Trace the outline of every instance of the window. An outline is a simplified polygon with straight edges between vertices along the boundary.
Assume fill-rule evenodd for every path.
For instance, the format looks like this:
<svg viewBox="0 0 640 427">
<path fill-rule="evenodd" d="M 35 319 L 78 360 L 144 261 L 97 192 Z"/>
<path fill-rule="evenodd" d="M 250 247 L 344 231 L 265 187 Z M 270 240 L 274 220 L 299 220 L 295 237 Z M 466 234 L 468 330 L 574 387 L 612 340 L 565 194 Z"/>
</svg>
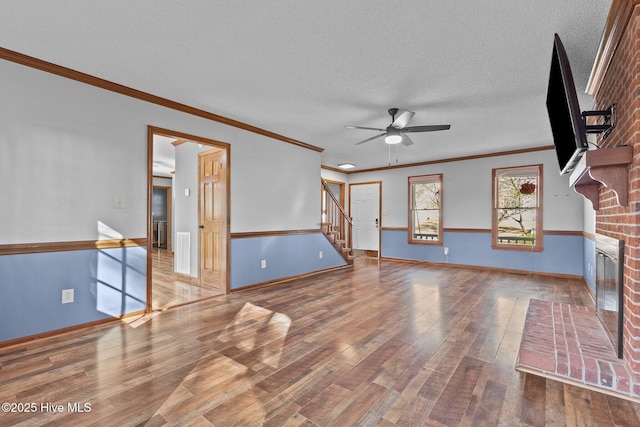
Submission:
<svg viewBox="0 0 640 427">
<path fill-rule="evenodd" d="M 435 174 L 425 176 L 409 177 L 409 243 L 432 244 L 437 245 L 442 244 L 442 174 Z"/>
<path fill-rule="evenodd" d="M 493 195 L 492 246 L 496 249 L 521 249 L 538 251 L 542 250 L 542 209 L 541 205 L 542 171 L 542 165 L 497 169 L 493 169 Z"/>
</svg>

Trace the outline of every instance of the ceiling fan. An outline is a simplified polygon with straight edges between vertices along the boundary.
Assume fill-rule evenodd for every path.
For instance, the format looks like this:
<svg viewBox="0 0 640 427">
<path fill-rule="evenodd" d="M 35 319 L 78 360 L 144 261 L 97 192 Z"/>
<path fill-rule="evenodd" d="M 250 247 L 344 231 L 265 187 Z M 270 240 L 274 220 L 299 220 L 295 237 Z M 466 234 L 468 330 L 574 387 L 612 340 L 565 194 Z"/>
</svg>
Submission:
<svg viewBox="0 0 640 427">
<path fill-rule="evenodd" d="M 380 131 L 384 132 L 356 143 L 355 145 L 359 145 L 376 139 L 384 136 L 386 144 L 396 144 L 401 143 L 406 146 L 412 145 L 413 141 L 404 133 L 415 132 L 425 132 L 445 130 L 450 129 L 450 125 L 432 125 L 406 126 L 416 113 L 409 111 L 404 111 L 395 118 L 400 110 L 397 108 L 391 108 L 387 111 L 392 118 L 392 123 L 386 129 L 357 126 L 344 126 L 348 128 Z"/>
</svg>

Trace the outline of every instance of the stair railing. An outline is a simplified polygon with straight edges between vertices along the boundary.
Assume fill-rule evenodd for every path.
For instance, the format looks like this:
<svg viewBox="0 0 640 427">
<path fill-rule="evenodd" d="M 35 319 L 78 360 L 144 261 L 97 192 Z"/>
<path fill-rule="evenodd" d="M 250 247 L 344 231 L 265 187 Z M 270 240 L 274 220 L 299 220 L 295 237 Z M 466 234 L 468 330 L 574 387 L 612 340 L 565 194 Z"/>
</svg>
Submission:
<svg viewBox="0 0 640 427">
<path fill-rule="evenodd" d="M 352 239 L 352 220 L 348 215 L 333 193 L 324 179 L 321 179 L 323 191 L 322 206 L 322 221 L 323 225 L 328 225 L 328 232 L 338 233 L 338 239 L 343 241 L 343 248 L 345 248 L 345 258 L 351 257 Z"/>
</svg>

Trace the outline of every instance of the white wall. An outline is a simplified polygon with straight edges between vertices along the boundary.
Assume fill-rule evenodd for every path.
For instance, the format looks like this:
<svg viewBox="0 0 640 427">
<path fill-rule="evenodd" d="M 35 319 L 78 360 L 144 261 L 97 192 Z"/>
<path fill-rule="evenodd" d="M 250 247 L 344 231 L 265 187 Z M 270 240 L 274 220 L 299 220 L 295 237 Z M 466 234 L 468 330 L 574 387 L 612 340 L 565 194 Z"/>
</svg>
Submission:
<svg viewBox="0 0 640 427">
<path fill-rule="evenodd" d="M 280 142 L 267 144 L 261 141 L 234 146 L 232 150 L 231 199 L 231 232 L 315 229 L 320 229 L 320 154 L 303 148 Z"/>
<path fill-rule="evenodd" d="M 583 231 L 590 234 L 594 235 L 596 232 L 596 212 L 593 208 L 593 206 L 591 202 L 583 198 L 584 206 L 584 227 Z"/>
<path fill-rule="evenodd" d="M 147 126 L 150 125 L 221 141 L 231 144 L 231 232 L 319 228 L 319 203 L 320 153 L 80 83 L 0 59 L 0 194 L 2 198 L 0 213 L 0 244 L 89 240 L 99 239 L 97 223 L 101 222 L 126 238 L 146 237 L 147 179 Z M 115 209 L 116 195 L 125 201 L 124 209 Z"/>
<path fill-rule="evenodd" d="M 324 179 L 347 183 L 348 181 L 348 174 L 335 171 L 327 169 L 322 169 L 321 171 L 321 175 Z"/>
<path fill-rule="evenodd" d="M 407 227 L 408 205 L 408 177 L 428 174 L 443 173 L 443 227 L 450 228 L 491 229 L 492 169 L 504 167 L 543 164 L 543 226 L 545 230 L 583 231 L 583 208 L 582 197 L 569 188 L 568 177 L 559 175 L 555 153 L 551 150 L 452 162 L 355 174 L 349 174 L 349 183 L 365 182 L 382 180 L 382 209 L 389 212 L 382 219 L 382 227 Z"/>
<path fill-rule="evenodd" d="M 90 240 L 99 238 L 97 225 L 99 221 L 125 237 L 136 238 L 146 236 L 146 198 L 147 126 L 151 125 L 212 139 L 231 144 L 231 232 L 312 229 L 319 228 L 320 199 L 319 195 L 320 153 L 127 97 L 6 61 L 0 61 L 0 191 L 3 207 L 0 211 L 0 244 L 57 241 Z M 351 183 L 382 179 L 383 209 L 390 213 L 381 219 L 383 227 L 407 227 L 407 176 L 435 173 L 444 173 L 444 226 L 450 228 L 491 228 L 491 168 L 544 163 L 544 229 L 549 230 L 584 230 L 583 217 L 586 211 L 581 197 L 568 187 L 568 178 L 559 176 L 553 150 L 539 152 L 348 175 L 323 169 L 322 176 Z M 124 198 L 125 209 L 115 209 L 115 196 Z"/>
<path fill-rule="evenodd" d="M 155 177 L 154 175 L 153 180 L 153 184 L 154 186 L 165 187 L 172 187 L 173 184 L 172 179 L 173 178 Z"/>
</svg>

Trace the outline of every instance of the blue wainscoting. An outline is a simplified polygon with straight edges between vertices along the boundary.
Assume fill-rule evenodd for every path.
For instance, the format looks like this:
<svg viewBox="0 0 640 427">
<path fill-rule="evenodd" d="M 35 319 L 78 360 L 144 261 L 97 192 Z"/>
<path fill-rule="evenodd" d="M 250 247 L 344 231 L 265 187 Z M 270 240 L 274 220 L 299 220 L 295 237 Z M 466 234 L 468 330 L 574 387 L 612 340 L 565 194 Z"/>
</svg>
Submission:
<svg viewBox="0 0 640 427">
<path fill-rule="evenodd" d="M 595 241 L 589 238 L 584 238 L 584 269 L 583 276 L 591 291 L 594 296 L 595 294 L 595 285 L 596 281 L 595 272 L 595 266 L 596 260 L 595 256 L 596 252 L 596 245 Z"/>
<path fill-rule="evenodd" d="M 444 242 L 443 246 L 433 246 L 407 243 L 407 232 L 400 230 L 382 230 L 382 238 L 381 253 L 383 257 L 436 262 L 448 262 L 454 264 L 492 267 L 536 272 L 555 273 L 579 276 L 583 276 L 584 250 L 584 240 L 583 236 L 565 235 L 545 235 L 543 243 L 544 250 L 540 252 L 497 250 L 491 248 L 491 233 L 465 232 L 445 232 L 443 236 Z M 450 249 L 447 257 L 444 253 L 444 246 Z"/>
<path fill-rule="evenodd" d="M 146 305 L 146 248 L 142 247 L 116 248 L 28 254 L 5 255 L 0 257 L 0 341 L 15 339 L 144 310 Z M 62 304 L 62 292 L 66 289 L 74 289 L 74 303 Z"/>
<path fill-rule="evenodd" d="M 314 233 L 310 234 L 296 234 L 290 235 L 242 238 L 231 238 L 231 264 L 230 289 L 237 289 L 254 284 L 261 283 L 345 265 L 347 264 L 338 252 L 322 233 Z M 261 268 L 261 261 L 266 259 L 266 268 Z M 322 250 L 323 258 L 318 257 Z"/>
</svg>

